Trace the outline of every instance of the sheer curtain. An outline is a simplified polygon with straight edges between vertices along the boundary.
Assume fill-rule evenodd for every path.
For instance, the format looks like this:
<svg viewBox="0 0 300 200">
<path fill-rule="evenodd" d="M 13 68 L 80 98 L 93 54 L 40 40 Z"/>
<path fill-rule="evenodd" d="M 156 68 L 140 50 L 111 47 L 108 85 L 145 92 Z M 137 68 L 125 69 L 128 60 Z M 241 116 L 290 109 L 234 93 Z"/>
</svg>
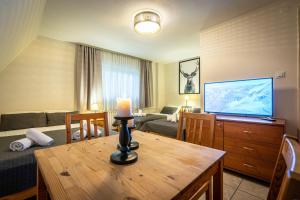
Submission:
<svg viewBox="0 0 300 200">
<path fill-rule="evenodd" d="M 105 51 L 101 51 L 102 76 L 102 98 L 103 108 L 112 115 L 116 113 L 116 102 L 117 98 L 129 98 L 132 100 L 133 110 L 137 109 L 139 106 L 140 81 L 140 60 L 132 57 L 110 52 Z"/>
<path fill-rule="evenodd" d="M 152 107 L 153 101 L 152 70 L 151 61 L 148 61 L 121 54 L 98 49 L 91 47 L 82 45 L 78 45 L 77 48 L 76 77 L 77 81 L 76 88 L 78 109 L 83 112 L 90 110 L 92 104 L 96 103 L 100 106 L 100 111 L 107 111 L 109 114 L 109 125 L 113 121 L 113 117 L 116 113 L 116 100 L 119 98 L 131 98 L 134 112 L 139 108 Z"/>
</svg>

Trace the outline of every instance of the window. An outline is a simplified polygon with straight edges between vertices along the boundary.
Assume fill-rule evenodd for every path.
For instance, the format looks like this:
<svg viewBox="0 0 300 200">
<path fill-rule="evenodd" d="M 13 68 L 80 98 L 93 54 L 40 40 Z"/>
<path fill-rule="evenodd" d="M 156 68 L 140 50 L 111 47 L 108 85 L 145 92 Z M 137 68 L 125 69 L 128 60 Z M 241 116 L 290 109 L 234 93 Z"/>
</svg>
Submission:
<svg viewBox="0 0 300 200">
<path fill-rule="evenodd" d="M 103 105 L 104 109 L 109 112 L 114 112 L 116 107 L 116 99 L 121 97 L 122 98 L 130 98 L 132 101 L 133 109 L 137 109 L 139 105 L 140 75 L 140 64 L 139 59 L 133 58 L 131 57 L 109 52 L 105 52 L 101 51 L 102 76 L 102 85 L 103 91 L 102 89 Z"/>
</svg>

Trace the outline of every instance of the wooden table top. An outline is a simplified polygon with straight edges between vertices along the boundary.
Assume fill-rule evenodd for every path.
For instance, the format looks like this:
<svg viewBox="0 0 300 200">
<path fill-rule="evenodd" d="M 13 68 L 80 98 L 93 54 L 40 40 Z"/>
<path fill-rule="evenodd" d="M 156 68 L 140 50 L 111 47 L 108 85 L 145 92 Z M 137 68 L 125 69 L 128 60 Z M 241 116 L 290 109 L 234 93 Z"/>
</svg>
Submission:
<svg viewBox="0 0 300 200">
<path fill-rule="evenodd" d="M 190 184 L 197 178 L 204 174 L 207 169 L 224 157 L 225 152 L 218 150 L 184 142 L 169 138 L 138 131 L 133 131 L 133 138 L 140 143 L 140 147 L 137 151 L 139 158 L 136 163 L 129 165 L 116 165 L 110 162 L 110 154 L 115 151 L 118 143 L 118 135 L 111 136 L 44 149 L 36 150 L 35 153 L 39 168 L 52 199 L 126 199 L 171 199 Z M 67 176 L 60 175 L 63 171 L 67 171 Z"/>
</svg>

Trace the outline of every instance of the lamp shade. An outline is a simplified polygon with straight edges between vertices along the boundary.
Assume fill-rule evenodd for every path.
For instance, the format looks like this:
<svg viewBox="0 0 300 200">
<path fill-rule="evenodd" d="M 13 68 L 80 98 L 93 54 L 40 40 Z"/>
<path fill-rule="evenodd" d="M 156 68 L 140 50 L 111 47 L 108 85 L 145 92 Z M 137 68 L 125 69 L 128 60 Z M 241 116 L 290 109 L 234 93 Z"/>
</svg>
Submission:
<svg viewBox="0 0 300 200">
<path fill-rule="evenodd" d="M 98 111 L 99 109 L 99 108 L 98 104 L 92 104 L 90 110 L 93 111 Z"/>
</svg>

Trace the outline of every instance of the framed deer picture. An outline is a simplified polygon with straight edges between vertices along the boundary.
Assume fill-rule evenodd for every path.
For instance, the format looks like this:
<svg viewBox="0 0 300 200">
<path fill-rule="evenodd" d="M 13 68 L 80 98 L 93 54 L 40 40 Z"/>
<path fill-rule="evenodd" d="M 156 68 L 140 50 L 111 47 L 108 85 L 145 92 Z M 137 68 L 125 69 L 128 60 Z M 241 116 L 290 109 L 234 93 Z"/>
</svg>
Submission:
<svg viewBox="0 0 300 200">
<path fill-rule="evenodd" d="M 195 58 L 181 61 L 179 63 L 179 94 L 200 94 L 200 58 L 199 57 Z"/>
</svg>

